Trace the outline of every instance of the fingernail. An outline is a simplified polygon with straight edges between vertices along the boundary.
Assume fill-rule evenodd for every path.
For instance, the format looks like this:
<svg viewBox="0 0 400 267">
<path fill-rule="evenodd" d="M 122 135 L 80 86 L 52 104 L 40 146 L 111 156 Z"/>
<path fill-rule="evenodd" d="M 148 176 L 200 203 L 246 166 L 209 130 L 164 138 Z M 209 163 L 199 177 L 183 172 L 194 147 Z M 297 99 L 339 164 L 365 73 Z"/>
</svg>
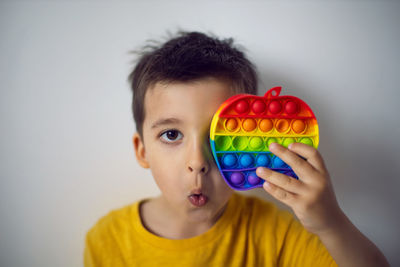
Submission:
<svg viewBox="0 0 400 267">
<path fill-rule="evenodd" d="M 292 147 L 294 143 L 292 143 L 288 145 L 288 149 L 292 149 Z"/>
<path fill-rule="evenodd" d="M 264 186 L 270 188 L 270 183 L 268 181 L 264 181 L 263 187 Z"/>
<path fill-rule="evenodd" d="M 269 146 L 269 150 L 275 150 L 277 148 L 278 144 L 273 142 L 273 144 L 272 142 Z"/>
<path fill-rule="evenodd" d="M 265 168 L 263 167 L 258 167 L 256 170 L 256 174 L 259 176 L 266 174 Z"/>
</svg>

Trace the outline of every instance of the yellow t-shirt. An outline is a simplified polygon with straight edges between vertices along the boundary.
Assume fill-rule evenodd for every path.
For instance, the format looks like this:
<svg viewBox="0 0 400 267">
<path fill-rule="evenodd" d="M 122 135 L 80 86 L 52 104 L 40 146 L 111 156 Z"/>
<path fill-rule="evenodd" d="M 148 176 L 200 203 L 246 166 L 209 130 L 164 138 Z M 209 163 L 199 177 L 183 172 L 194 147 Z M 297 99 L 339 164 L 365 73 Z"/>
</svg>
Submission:
<svg viewBox="0 0 400 267">
<path fill-rule="evenodd" d="M 168 239 L 157 236 L 146 230 L 141 221 L 139 213 L 140 201 L 133 204 L 111 212 L 100 220 L 87 234 L 84 261 L 84 266 L 110 266 L 114 267 L 125 266 L 202 266 L 236 266 L 240 267 L 253 266 L 337 266 L 317 236 L 306 231 L 302 226 L 289 212 L 280 210 L 273 204 L 254 197 L 250 197 L 234 193 L 230 199 L 224 213 L 216 223 L 205 233 L 192 238 L 177 240 Z"/>
</svg>

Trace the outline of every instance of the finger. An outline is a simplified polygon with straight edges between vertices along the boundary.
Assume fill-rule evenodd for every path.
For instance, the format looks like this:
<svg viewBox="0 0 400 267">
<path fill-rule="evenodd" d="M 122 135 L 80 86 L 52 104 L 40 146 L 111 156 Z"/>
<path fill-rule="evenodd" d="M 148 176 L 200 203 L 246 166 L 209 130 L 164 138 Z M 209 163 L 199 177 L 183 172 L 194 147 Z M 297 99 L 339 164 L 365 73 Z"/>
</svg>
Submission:
<svg viewBox="0 0 400 267">
<path fill-rule="evenodd" d="M 291 207 L 295 203 L 296 199 L 296 195 L 281 188 L 267 181 L 265 181 L 263 185 L 264 190 L 266 191 L 272 196 L 279 201 Z"/>
<path fill-rule="evenodd" d="M 302 180 L 306 180 L 310 175 L 311 174 L 316 171 L 313 166 L 312 166 L 305 160 L 301 158 L 295 153 L 276 143 L 272 143 L 271 145 L 270 143 L 269 149 L 272 153 L 278 157 L 290 166 L 293 170 Z"/>
<path fill-rule="evenodd" d="M 278 172 L 270 170 L 270 169 L 262 167 L 258 167 L 256 170 L 256 174 L 261 178 L 269 182 L 270 183 L 279 187 L 286 191 L 293 193 L 298 194 L 302 193 L 304 190 L 304 183 L 301 181 Z"/>
<path fill-rule="evenodd" d="M 321 172 L 326 172 L 326 168 L 322 157 L 318 151 L 318 150 L 313 147 L 312 146 L 301 143 L 293 143 L 289 145 L 288 149 L 304 158 L 317 170 Z"/>
</svg>

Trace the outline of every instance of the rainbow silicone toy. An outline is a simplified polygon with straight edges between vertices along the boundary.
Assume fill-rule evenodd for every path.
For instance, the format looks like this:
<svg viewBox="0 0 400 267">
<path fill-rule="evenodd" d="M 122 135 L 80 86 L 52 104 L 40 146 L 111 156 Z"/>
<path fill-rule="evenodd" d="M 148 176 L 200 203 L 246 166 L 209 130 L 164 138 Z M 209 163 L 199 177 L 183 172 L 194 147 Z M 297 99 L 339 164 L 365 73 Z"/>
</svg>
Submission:
<svg viewBox="0 0 400 267">
<path fill-rule="evenodd" d="M 263 97 L 247 94 L 239 94 L 228 99 L 222 104 L 213 117 L 210 130 L 210 143 L 213 155 L 222 176 L 230 187 L 237 190 L 247 190 L 262 186 L 265 181 L 255 174 L 256 167 L 263 166 L 298 179 L 296 175 L 290 167 L 268 150 L 269 143 L 275 142 L 287 147 L 290 143 L 299 142 L 318 148 L 319 139 L 319 131 L 316 117 L 308 105 L 299 98 L 292 96 L 279 96 L 282 87 L 274 87 L 267 91 Z"/>
</svg>

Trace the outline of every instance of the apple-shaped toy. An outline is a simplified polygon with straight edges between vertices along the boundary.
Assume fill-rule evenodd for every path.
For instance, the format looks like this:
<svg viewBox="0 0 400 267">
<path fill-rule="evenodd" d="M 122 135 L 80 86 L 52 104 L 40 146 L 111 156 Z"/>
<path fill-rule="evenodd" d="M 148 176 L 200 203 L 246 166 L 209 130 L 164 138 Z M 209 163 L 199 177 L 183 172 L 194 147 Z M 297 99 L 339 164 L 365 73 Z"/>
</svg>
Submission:
<svg viewBox="0 0 400 267">
<path fill-rule="evenodd" d="M 249 94 L 241 94 L 230 97 L 221 105 L 213 117 L 210 130 L 210 144 L 214 158 L 222 176 L 230 187 L 236 190 L 247 190 L 262 186 L 264 180 L 257 176 L 255 171 L 258 166 L 266 167 L 297 179 L 296 175 L 288 165 L 269 151 L 268 146 L 273 142 L 278 143 L 286 147 L 291 143 L 300 142 L 317 148 L 319 141 L 319 132 L 316 117 L 308 105 L 299 98 L 292 96 L 279 96 L 282 87 L 274 87 L 267 91 L 263 97 Z"/>
</svg>

